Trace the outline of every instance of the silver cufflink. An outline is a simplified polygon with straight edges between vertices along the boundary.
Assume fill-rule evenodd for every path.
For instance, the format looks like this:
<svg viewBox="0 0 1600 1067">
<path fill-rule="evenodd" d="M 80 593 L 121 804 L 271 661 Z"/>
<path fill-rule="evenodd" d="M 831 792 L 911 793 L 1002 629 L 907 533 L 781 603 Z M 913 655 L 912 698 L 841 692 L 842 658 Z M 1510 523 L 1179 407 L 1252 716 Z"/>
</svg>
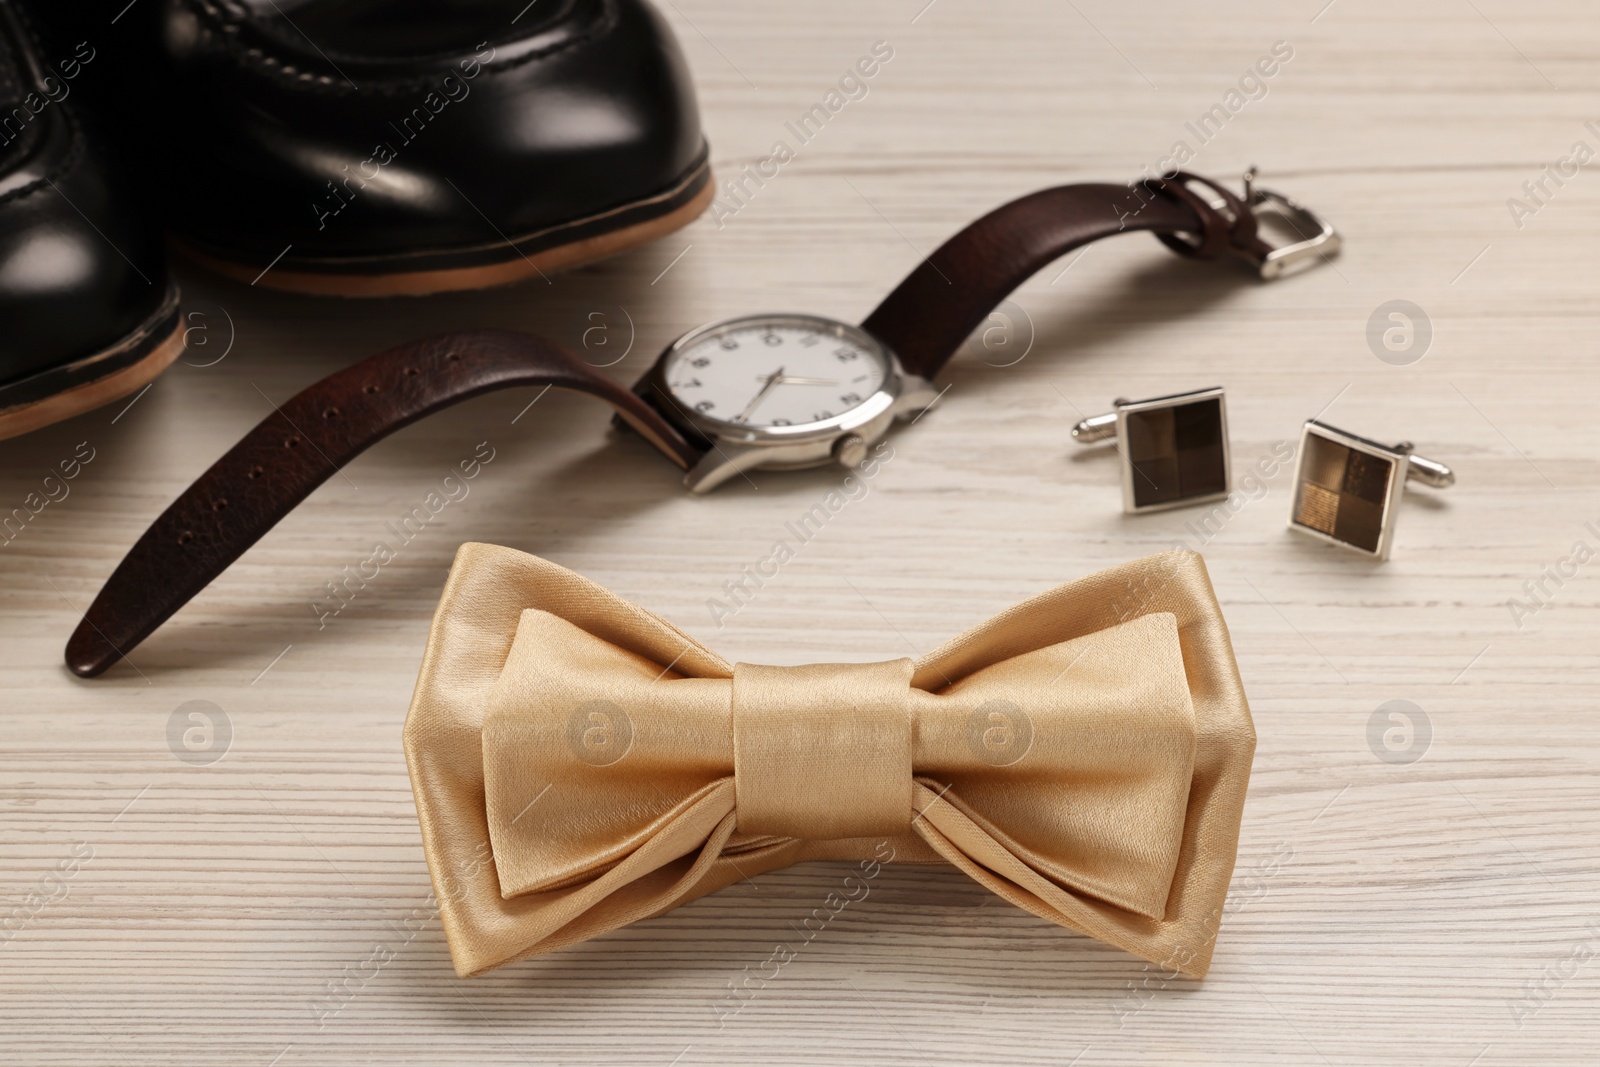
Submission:
<svg viewBox="0 0 1600 1067">
<path fill-rule="evenodd" d="M 1389 558 L 1400 501 L 1407 481 L 1414 480 L 1441 489 L 1454 484 L 1455 474 L 1448 466 L 1414 454 L 1410 441 L 1388 447 L 1313 420 L 1305 422 L 1298 452 L 1294 492 L 1289 519 L 1290 529 L 1357 551 L 1382 561 Z"/>
<path fill-rule="evenodd" d="M 1227 497 L 1231 491 L 1230 458 L 1223 387 L 1217 387 L 1138 401 L 1116 399 L 1114 412 L 1081 420 L 1071 431 L 1075 440 L 1086 445 L 1115 439 L 1119 444 L 1124 512 L 1134 514 L 1202 503 Z"/>
</svg>

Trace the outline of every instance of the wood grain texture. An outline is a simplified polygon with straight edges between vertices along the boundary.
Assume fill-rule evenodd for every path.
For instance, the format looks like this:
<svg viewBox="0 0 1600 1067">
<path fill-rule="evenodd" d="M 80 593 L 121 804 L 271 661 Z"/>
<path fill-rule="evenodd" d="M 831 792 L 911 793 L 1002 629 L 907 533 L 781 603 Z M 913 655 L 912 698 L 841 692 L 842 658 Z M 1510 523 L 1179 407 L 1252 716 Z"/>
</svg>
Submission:
<svg viewBox="0 0 1600 1067">
<path fill-rule="evenodd" d="M 0 951 L 0 1042 L 7 1063 L 338 1064 L 1427 1064 L 1595 1064 L 1600 942 L 1600 562 L 1579 567 L 1520 628 L 1506 603 L 1600 527 L 1599 302 L 1600 177 L 1583 168 L 1518 227 L 1505 202 L 1581 140 L 1600 148 L 1600 31 L 1588 5 L 1297 0 L 1291 3 L 769 3 L 675 0 L 664 6 L 697 75 L 716 167 L 727 177 L 770 154 L 774 140 L 880 39 L 895 53 L 856 99 L 737 211 L 583 271 L 502 291 L 364 304 L 286 297 L 185 272 L 192 351 L 139 398 L 0 445 L 0 513 L 10 513 L 85 441 L 95 458 L 0 549 L 0 915 L 26 915 Z M 1285 532 L 1289 472 L 1282 469 L 1204 545 L 1261 734 L 1233 901 L 1208 980 L 1168 980 L 1133 958 L 1004 906 L 952 871 L 892 869 L 734 1014 L 724 997 L 844 875 L 828 864 L 776 872 L 586 945 L 461 983 L 427 909 L 428 882 L 398 738 L 430 615 L 456 544 L 471 538 L 539 552 L 641 602 L 732 657 L 760 662 L 888 658 L 927 648 L 1027 594 L 1186 538 L 1192 511 L 1122 517 L 1114 455 L 1073 449 L 1067 429 L 1110 399 L 1225 383 L 1239 476 L 1312 415 L 1454 465 L 1456 488 L 1409 493 L 1392 562 L 1379 566 Z M 1338 222 L 1348 246 L 1335 265 L 1275 285 L 1177 260 L 1146 237 L 1107 242 L 1033 280 L 1014 298 L 1035 336 L 1023 361 L 958 357 L 935 412 L 894 436 L 894 460 L 720 630 L 705 603 L 841 478 L 838 471 L 764 475 L 691 500 L 671 467 L 581 398 L 490 395 L 395 435 L 353 463 L 103 680 L 74 680 L 59 657 L 79 614 L 130 543 L 173 497 L 276 402 L 341 365 L 419 335 L 479 325 L 527 329 L 578 344 L 603 312 L 613 347 L 589 351 L 630 382 L 677 333 L 720 315 L 793 308 L 857 320 L 942 237 L 1002 200 L 1054 182 L 1127 178 L 1155 162 L 1279 40 L 1295 53 L 1189 165 L 1222 178 L 1247 166 Z M 487 439 L 496 454 L 479 479 L 320 629 L 314 602 L 452 467 Z M 1435 331 L 1428 355 L 1410 367 L 1380 363 L 1364 338 L 1370 314 L 1391 298 L 1421 304 Z M 169 750 L 168 718 L 190 699 L 224 708 L 234 732 L 224 759 L 189 766 Z M 1433 727 L 1424 759 L 1391 765 L 1368 747 L 1368 719 L 1389 699 L 1415 701 Z M 92 847 L 40 906 L 41 878 Z"/>
</svg>

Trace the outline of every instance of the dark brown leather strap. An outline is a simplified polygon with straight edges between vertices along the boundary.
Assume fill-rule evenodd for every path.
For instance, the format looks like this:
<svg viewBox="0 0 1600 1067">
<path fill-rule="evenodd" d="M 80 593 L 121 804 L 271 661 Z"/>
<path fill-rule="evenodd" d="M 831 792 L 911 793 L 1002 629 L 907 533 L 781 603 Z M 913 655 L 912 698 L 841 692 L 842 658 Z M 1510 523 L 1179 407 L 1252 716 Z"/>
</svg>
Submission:
<svg viewBox="0 0 1600 1067">
<path fill-rule="evenodd" d="M 1154 231 L 1168 246 L 1183 254 L 1210 260 L 1232 250 L 1258 262 L 1272 249 L 1257 237 L 1255 216 L 1235 194 L 1206 179 L 1179 171 L 1170 181 L 1155 180 L 1128 185 L 1076 184 L 1042 190 L 1000 206 L 955 234 L 914 269 L 863 322 L 861 326 L 891 348 L 907 371 L 931 379 L 986 317 L 1020 284 L 1054 260 L 1096 240 L 1131 231 Z M 1226 205 L 1222 211 L 1187 187 L 1191 183 L 1203 185 Z"/>
<path fill-rule="evenodd" d="M 213 465 L 152 524 L 112 574 L 68 642 L 65 661 L 74 673 L 87 677 L 103 673 L 206 586 L 314 490 L 373 443 L 423 417 L 477 395 L 506 388 L 544 385 L 578 390 L 600 398 L 679 466 L 688 468 L 700 455 L 673 426 L 637 397 L 555 343 L 527 334 L 484 330 L 443 335 L 385 351 L 311 385 L 278 408 Z"/>
</svg>

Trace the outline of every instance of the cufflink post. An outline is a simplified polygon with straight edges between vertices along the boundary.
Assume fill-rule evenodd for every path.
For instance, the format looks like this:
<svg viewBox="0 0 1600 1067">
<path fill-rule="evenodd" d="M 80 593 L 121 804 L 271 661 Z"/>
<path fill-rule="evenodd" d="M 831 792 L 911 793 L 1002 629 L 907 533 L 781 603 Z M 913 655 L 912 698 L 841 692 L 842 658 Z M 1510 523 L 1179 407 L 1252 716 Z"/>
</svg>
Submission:
<svg viewBox="0 0 1600 1067">
<path fill-rule="evenodd" d="M 1434 488 L 1447 488 L 1455 484 L 1454 470 L 1445 464 L 1414 454 L 1412 442 L 1406 441 L 1394 446 L 1396 451 L 1405 453 L 1410 457 L 1406 473 L 1407 480 L 1417 481 Z"/>
<path fill-rule="evenodd" d="M 1071 435 L 1077 443 L 1087 445 L 1115 439 L 1117 435 L 1118 413 L 1114 412 L 1082 419 L 1071 429 Z M 1128 401 L 1124 398 L 1120 398 L 1112 403 L 1119 407 Z"/>
</svg>

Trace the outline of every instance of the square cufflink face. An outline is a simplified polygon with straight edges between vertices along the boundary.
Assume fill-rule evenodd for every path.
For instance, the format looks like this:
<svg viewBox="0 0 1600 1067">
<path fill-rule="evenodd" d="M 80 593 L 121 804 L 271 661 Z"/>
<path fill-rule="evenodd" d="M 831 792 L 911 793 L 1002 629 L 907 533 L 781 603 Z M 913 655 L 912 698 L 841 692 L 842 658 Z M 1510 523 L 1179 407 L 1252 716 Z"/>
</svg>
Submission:
<svg viewBox="0 0 1600 1067">
<path fill-rule="evenodd" d="M 1225 498 L 1232 491 L 1224 390 L 1219 387 L 1146 400 L 1117 403 L 1117 435 L 1121 444 L 1124 512 L 1132 514 L 1190 505 Z"/>
<path fill-rule="evenodd" d="M 1312 421 L 1304 425 L 1297 462 L 1294 497 L 1289 525 L 1293 529 L 1381 560 L 1388 559 L 1393 539 L 1394 521 L 1407 476 L 1408 454 Z"/>
</svg>

